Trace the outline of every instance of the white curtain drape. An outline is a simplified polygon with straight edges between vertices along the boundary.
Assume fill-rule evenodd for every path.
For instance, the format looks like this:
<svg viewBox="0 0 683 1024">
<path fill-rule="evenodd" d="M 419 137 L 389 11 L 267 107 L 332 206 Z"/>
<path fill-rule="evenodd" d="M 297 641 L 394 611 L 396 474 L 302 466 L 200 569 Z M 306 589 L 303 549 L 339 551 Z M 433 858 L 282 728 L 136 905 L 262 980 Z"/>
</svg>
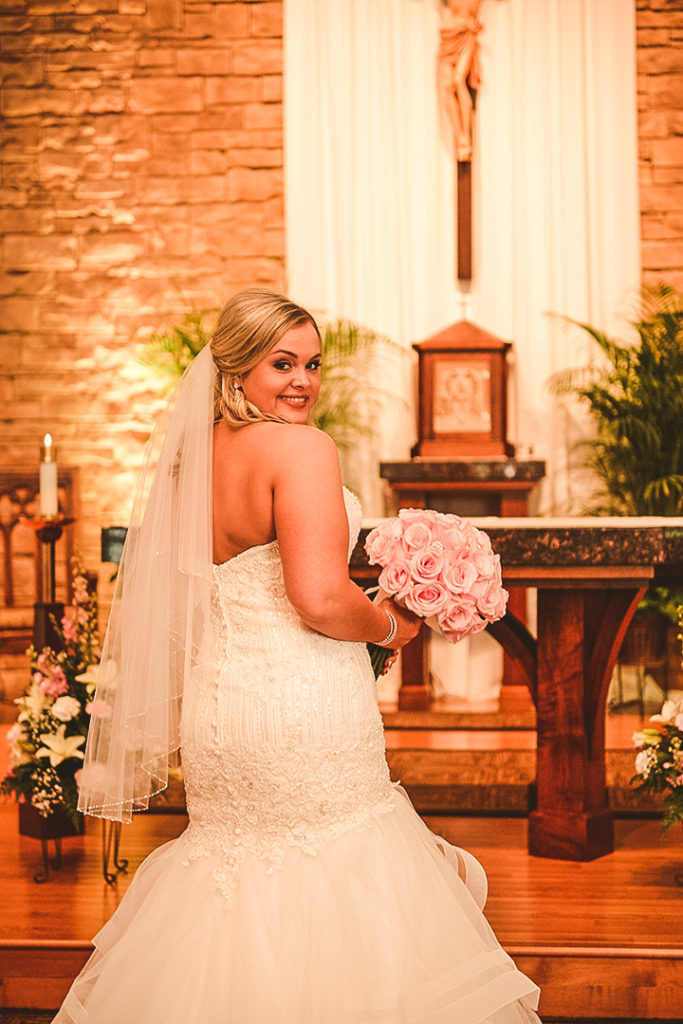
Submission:
<svg viewBox="0 0 683 1024">
<path fill-rule="evenodd" d="M 545 458 L 549 466 L 540 505 L 547 511 L 565 508 L 575 499 L 564 467 L 576 426 L 548 392 L 547 379 L 558 370 L 585 362 L 590 345 L 550 313 L 558 313 L 612 329 L 615 316 L 630 313 L 640 280 L 635 77 L 635 17 L 633 0 L 481 0 L 481 84 L 477 98 L 473 195 L 474 277 L 470 288 L 459 288 L 455 278 L 455 167 L 451 132 L 438 93 L 436 68 L 441 7 L 439 0 L 285 0 L 285 142 L 288 291 L 298 300 L 330 318 L 345 317 L 367 325 L 406 347 L 463 317 L 514 343 L 509 434 L 521 454 Z M 405 459 L 415 438 L 413 364 L 408 358 L 387 368 L 384 380 L 405 397 L 410 409 L 386 412 L 379 456 Z M 382 514 L 378 490 L 373 491 L 368 512 Z"/>
</svg>

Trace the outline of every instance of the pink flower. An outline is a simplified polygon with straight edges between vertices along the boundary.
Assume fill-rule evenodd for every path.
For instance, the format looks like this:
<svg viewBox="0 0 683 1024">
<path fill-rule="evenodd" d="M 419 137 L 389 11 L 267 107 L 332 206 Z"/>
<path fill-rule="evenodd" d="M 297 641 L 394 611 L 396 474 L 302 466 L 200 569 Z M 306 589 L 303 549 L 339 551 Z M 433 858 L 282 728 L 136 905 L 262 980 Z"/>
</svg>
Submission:
<svg viewBox="0 0 683 1024">
<path fill-rule="evenodd" d="M 73 577 L 73 583 L 74 601 L 79 604 L 88 603 L 89 597 L 87 586 L 87 580 L 84 576 L 79 574 Z"/>
<path fill-rule="evenodd" d="M 676 716 L 674 723 L 675 727 L 683 732 L 683 713 L 681 713 Z"/>
<path fill-rule="evenodd" d="M 85 626 L 88 622 L 88 610 L 82 607 L 78 607 L 76 614 L 76 618 L 79 624 Z"/>
<path fill-rule="evenodd" d="M 494 577 L 496 573 L 500 574 L 500 565 L 499 556 L 493 554 L 490 550 L 486 551 L 478 548 L 470 554 L 471 560 L 480 578 L 490 579 Z"/>
<path fill-rule="evenodd" d="M 36 666 L 40 673 L 47 673 L 49 670 L 49 656 L 44 650 L 38 657 L 36 661 Z"/>
<path fill-rule="evenodd" d="M 68 692 L 68 685 L 66 677 L 60 666 L 53 666 L 50 678 L 44 678 L 41 685 L 45 694 L 56 698 Z"/>
<path fill-rule="evenodd" d="M 405 523 L 415 522 L 432 523 L 437 521 L 439 514 L 433 510 L 429 510 L 412 508 L 404 508 L 399 510 L 397 518 Z"/>
<path fill-rule="evenodd" d="M 422 550 L 430 545 L 432 538 L 430 527 L 424 522 L 416 521 L 408 524 L 403 531 L 401 542 L 404 549 L 409 555 Z"/>
<path fill-rule="evenodd" d="M 433 615 L 438 615 L 445 608 L 450 596 L 444 586 L 436 582 L 419 583 L 410 589 L 405 596 L 404 601 L 407 608 L 419 616 L 427 618 Z"/>
<path fill-rule="evenodd" d="M 395 518 L 382 524 L 370 532 L 366 540 L 365 547 L 371 564 L 387 565 L 399 547 L 402 530 L 400 522 Z"/>
<path fill-rule="evenodd" d="M 75 644 L 77 640 L 77 633 L 72 619 L 68 616 L 64 616 L 61 621 L 61 625 L 64 639 L 67 644 Z"/>
<path fill-rule="evenodd" d="M 381 589 L 388 594 L 403 597 L 410 584 L 410 573 L 408 565 L 406 562 L 395 560 L 385 566 L 380 574 L 378 582 Z"/>
<path fill-rule="evenodd" d="M 482 630 L 486 625 L 486 620 L 481 619 L 477 612 L 476 604 L 472 599 L 465 597 L 449 608 L 445 614 L 439 617 L 439 622 L 446 638 L 452 642 L 456 642 L 468 635 Z"/>
<path fill-rule="evenodd" d="M 444 566 L 444 549 L 441 543 L 437 542 L 431 544 L 426 548 L 416 553 L 410 560 L 410 570 L 413 577 L 416 581 L 425 582 L 438 579 Z"/>
<path fill-rule="evenodd" d="M 508 595 L 506 591 L 502 589 L 498 581 L 494 579 L 487 580 L 479 578 L 470 589 L 470 594 L 475 599 L 479 612 L 491 622 L 500 618 L 504 615 Z"/>
<path fill-rule="evenodd" d="M 109 718 L 111 715 L 111 706 L 105 701 L 100 699 L 96 699 L 85 704 L 85 710 L 91 717 L 100 718 Z"/>
<path fill-rule="evenodd" d="M 452 594 L 457 595 L 468 592 L 477 578 L 477 573 L 473 564 L 464 558 L 449 553 L 446 558 L 442 574 L 443 582 Z"/>
</svg>

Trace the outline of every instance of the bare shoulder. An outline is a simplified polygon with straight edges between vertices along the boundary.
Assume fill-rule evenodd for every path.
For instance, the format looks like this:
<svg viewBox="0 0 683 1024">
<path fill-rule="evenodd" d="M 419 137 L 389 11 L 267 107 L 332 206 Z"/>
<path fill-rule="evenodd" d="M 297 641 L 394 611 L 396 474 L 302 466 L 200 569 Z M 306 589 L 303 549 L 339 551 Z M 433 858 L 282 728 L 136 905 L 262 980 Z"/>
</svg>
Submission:
<svg viewBox="0 0 683 1024">
<path fill-rule="evenodd" d="M 263 459 L 277 469 L 286 470 L 301 462 L 315 466 L 338 465 L 338 456 L 335 444 L 328 434 L 310 425 L 266 422 L 249 426 L 250 437 L 245 437 L 245 442 Z"/>
</svg>

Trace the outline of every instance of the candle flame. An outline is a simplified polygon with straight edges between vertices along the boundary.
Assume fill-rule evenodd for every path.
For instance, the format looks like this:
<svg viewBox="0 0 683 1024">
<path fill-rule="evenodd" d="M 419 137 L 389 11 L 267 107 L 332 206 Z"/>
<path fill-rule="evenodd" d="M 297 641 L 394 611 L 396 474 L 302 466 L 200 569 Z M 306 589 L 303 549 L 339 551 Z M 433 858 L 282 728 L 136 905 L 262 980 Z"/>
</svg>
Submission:
<svg viewBox="0 0 683 1024">
<path fill-rule="evenodd" d="M 52 447 L 53 442 L 52 437 L 50 433 L 45 433 L 43 443 L 46 448 Z"/>
</svg>

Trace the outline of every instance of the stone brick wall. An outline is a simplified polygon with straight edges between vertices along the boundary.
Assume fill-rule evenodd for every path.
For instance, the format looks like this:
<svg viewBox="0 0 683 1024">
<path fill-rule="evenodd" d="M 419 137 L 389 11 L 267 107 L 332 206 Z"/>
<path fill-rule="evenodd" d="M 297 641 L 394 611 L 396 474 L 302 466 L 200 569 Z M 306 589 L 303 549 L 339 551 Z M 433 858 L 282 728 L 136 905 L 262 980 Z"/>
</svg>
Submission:
<svg viewBox="0 0 683 1024">
<path fill-rule="evenodd" d="M 643 282 L 648 284 L 664 281 L 683 292 L 683 0 L 636 0 L 640 185 Z"/>
<path fill-rule="evenodd" d="M 178 322 L 189 307 L 216 307 L 237 288 L 257 281 L 281 289 L 284 283 L 284 234 L 282 120 L 282 1 L 224 2 L 217 0 L 3 0 L 0 18 L 3 134 L 0 233 L 0 464 L 7 468 L 37 465 L 40 439 L 47 429 L 54 435 L 63 464 L 81 467 L 80 547 L 88 567 L 99 564 L 99 528 L 127 521 L 133 472 L 161 399 L 135 361 L 139 340 L 154 330 Z"/>
</svg>

